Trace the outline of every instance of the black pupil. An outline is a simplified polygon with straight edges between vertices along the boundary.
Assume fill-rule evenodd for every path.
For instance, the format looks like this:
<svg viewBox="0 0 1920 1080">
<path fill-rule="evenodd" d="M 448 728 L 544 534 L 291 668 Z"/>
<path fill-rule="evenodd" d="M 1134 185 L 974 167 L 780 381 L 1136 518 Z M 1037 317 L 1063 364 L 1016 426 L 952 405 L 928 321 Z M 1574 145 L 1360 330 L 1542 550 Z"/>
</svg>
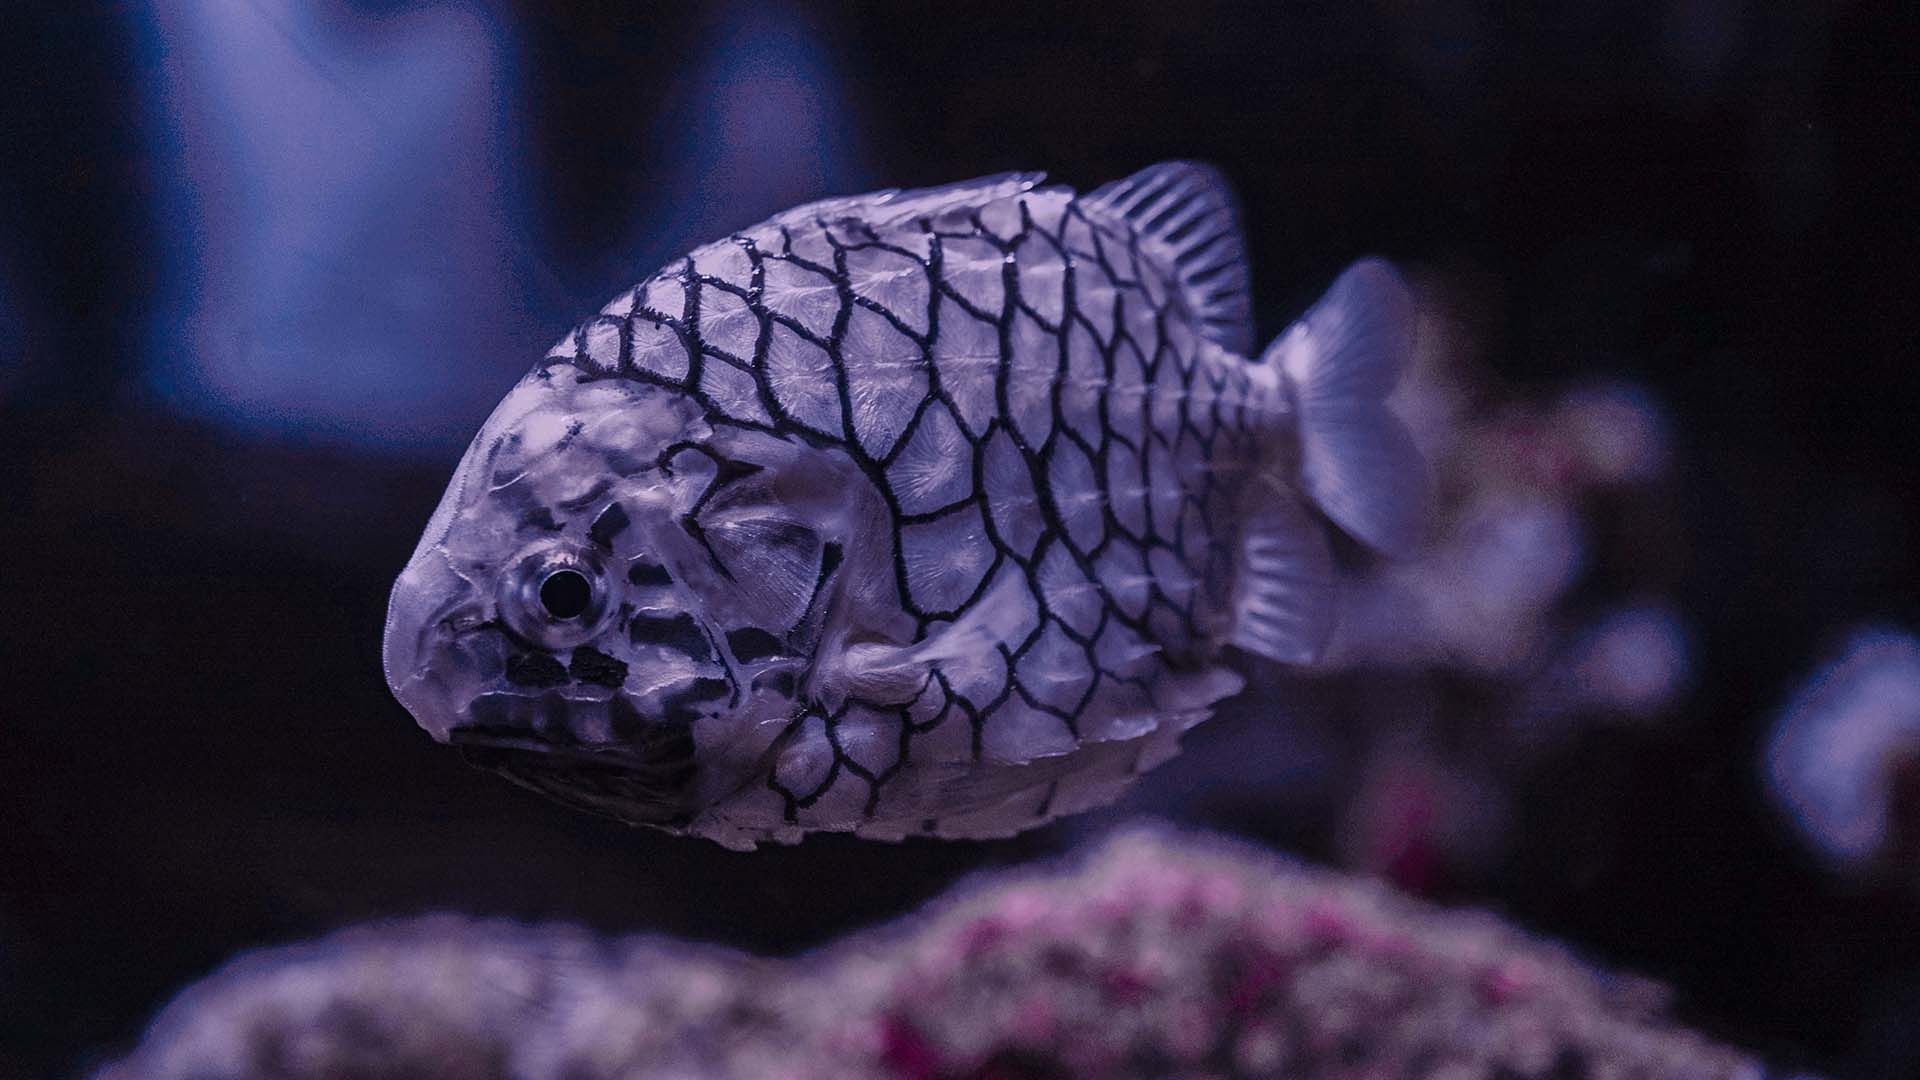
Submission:
<svg viewBox="0 0 1920 1080">
<path fill-rule="evenodd" d="M 591 585 L 585 576 L 574 570 L 559 570 L 547 576 L 540 588 L 541 603 L 549 614 L 556 619 L 566 620 L 577 617 L 587 609 L 591 598 Z"/>
</svg>

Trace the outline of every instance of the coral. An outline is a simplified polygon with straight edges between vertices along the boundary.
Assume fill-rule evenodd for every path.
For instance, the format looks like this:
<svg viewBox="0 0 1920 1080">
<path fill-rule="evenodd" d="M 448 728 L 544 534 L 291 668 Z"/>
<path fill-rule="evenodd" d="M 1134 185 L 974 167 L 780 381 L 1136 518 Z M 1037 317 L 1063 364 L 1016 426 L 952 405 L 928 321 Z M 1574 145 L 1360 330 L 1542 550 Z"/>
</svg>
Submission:
<svg viewBox="0 0 1920 1080">
<path fill-rule="evenodd" d="M 351 929 L 312 944 L 249 955 L 183 995 L 158 1018 L 141 1047 L 97 1078 L 431 1078 L 856 1077 L 888 1078 L 1029 1077 L 1760 1077 L 1756 1061 L 1672 1024 L 1652 984 L 1603 974 L 1483 913 L 1440 910 L 1367 883 L 1205 837 L 1136 828 L 1072 866 L 988 878 L 917 918 L 857 936 L 798 961 L 767 960 L 644 937 L 602 944 L 579 930 L 439 917 Z"/>
<path fill-rule="evenodd" d="M 436 916 L 413 921 L 357 926 L 310 944 L 249 954 L 230 964 L 220 975 L 190 989 L 161 1015 L 138 1055 L 102 1072 L 102 1080 L 131 1080 L 136 1077 L 439 1077 L 451 1080 L 506 1078 L 515 1042 L 552 994 L 562 970 L 597 970 L 605 963 L 592 937 L 568 928 L 526 928 L 511 923 Z"/>
</svg>

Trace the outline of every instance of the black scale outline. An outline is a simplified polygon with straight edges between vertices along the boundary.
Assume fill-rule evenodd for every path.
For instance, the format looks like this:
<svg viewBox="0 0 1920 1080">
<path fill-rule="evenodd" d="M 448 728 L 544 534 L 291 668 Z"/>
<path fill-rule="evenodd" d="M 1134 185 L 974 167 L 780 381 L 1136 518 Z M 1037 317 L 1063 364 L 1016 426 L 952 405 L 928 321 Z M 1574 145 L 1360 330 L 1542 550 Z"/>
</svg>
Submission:
<svg viewBox="0 0 1920 1080">
<path fill-rule="evenodd" d="M 1177 665 L 1195 660 L 1208 634 L 1200 604 L 1222 605 L 1231 555 L 1226 521 L 1217 519 L 1235 463 L 1250 463 L 1256 450 L 1249 377 L 1230 365 L 1201 363 L 1199 330 L 1169 274 L 1155 282 L 1166 302 L 1154 308 L 1146 281 L 1157 272 L 1142 252 L 1142 238 L 1131 223 L 1095 221 L 1077 198 L 1063 208 L 1056 231 L 1036 229 L 1025 197 L 1017 198 L 1020 228 L 1008 238 L 993 233 L 976 207 L 966 215 L 967 230 L 937 229 L 928 217 L 915 222 L 929 251 L 926 257 L 880 238 L 867 223 L 852 218 L 812 221 L 833 254 L 831 267 L 795 252 L 791 224 L 779 226 L 780 251 L 765 253 L 751 235 L 730 236 L 749 261 L 746 287 L 699 272 L 691 255 L 632 288 L 628 316 L 596 316 L 570 334 L 573 353 L 554 352 L 535 369 L 539 378 L 566 364 L 586 379 L 619 377 L 686 394 L 703 406 L 708 422 L 845 452 L 866 475 L 892 518 L 896 594 L 923 636 L 934 622 L 951 621 L 977 602 L 1009 560 L 1019 568 L 1034 606 L 1034 628 L 1016 647 L 999 646 L 1004 672 L 999 693 L 982 704 L 954 691 L 944 672 L 934 671 L 908 706 L 847 699 L 829 712 L 810 705 L 792 719 L 775 746 L 798 735 L 809 716 L 821 719 L 834 760 L 809 792 L 788 790 L 770 767 L 764 781 L 782 799 L 789 824 L 826 795 L 845 770 L 868 784 L 864 818 L 876 816 L 884 784 L 910 764 L 913 737 L 945 724 L 956 707 L 968 718 L 972 757 L 983 758 L 984 727 L 1016 693 L 1027 706 L 1059 719 L 1077 740 L 1080 717 L 1106 679 L 1133 686 L 1157 706 L 1152 680 L 1146 675 L 1122 676 L 1101 667 L 1095 649 L 1112 622 L 1164 648 Z M 851 384 L 841 348 L 856 305 L 878 315 L 918 348 L 927 389 L 882 455 L 871 455 L 856 430 Z M 978 514 L 995 554 L 966 598 L 950 611 L 920 609 L 909 588 L 903 529 L 969 510 Z M 972 450 L 973 493 L 947 506 L 904 514 L 887 475 L 936 402 L 945 408 Z M 1086 580 L 1100 586 L 1096 562 L 1116 541 L 1132 545 L 1150 581 L 1138 616 L 1131 616 L 1103 591 L 1094 629 L 1083 635 L 1051 608 L 1038 572 L 1055 543 L 1068 553 Z M 934 355 L 942 314 L 949 306 L 996 327 L 1001 360 L 994 371 L 994 414 L 977 438 L 942 378 Z M 1066 419 L 1062 403 L 1075 325 L 1095 344 L 1105 385 L 1112 386 L 1119 349 L 1132 348 L 1141 372 L 1139 444 L 1114 426 L 1112 394 L 1096 393 L 1097 445 Z M 776 324 L 825 354 L 834 375 L 841 432 L 827 435 L 791 415 L 774 392 L 766 356 Z M 984 480 L 986 445 L 1003 429 L 1025 461 L 1043 529 L 1030 554 L 1022 558 L 998 532 Z M 1056 343 L 1047 437 L 1035 448 L 1012 418 L 1010 387 L 1013 321 L 1027 317 Z M 918 332 L 895 312 L 853 290 L 847 255 L 858 250 L 883 250 L 914 264 L 926 280 L 926 332 Z M 1019 678 L 1019 664 L 1052 625 L 1082 651 L 1091 677 L 1071 709 L 1037 700 Z M 1083 551 L 1068 532 L 1049 483 L 1053 454 L 1064 439 L 1084 456 L 1101 491 L 1102 536 Z M 827 337 L 764 303 L 766 266 L 780 259 L 833 285 L 839 305 Z M 960 292 L 944 273 L 943 242 L 961 238 L 984 240 L 1003 253 L 1000 312 L 986 313 Z M 699 330 L 705 290 L 725 291 L 743 300 L 757 320 L 753 357 L 738 357 L 705 342 Z M 872 771 L 844 752 L 837 726 L 855 706 L 898 718 L 899 744 L 892 764 Z M 1059 321 L 1049 320 L 1021 293 L 1018 256 L 1023 245 L 1038 238 L 1063 264 Z M 1137 534 L 1120 521 L 1107 488 L 1109 452 L 1118 441 L 1138 462 L 1147 530 Z M 641 318 L 673 330 L 687 357 L 687 371 L 677 380 L 634 363 L 634 326 Z M 726 410 L 703 387 L 709 361 L 750 374 L 764 419 Z M 1085 259 L 1114 286 L 1110 334 L 1105 337 L 1076 294 L 1076 274 Z M 1152 440 L 1184 486 L 1169 522 L 1158 521 L 1152 494 Z M 1183 605 L 1151 573 L 1154 548 L 1172 551 L 1195 580 Z M 617 321 L 618 361 L 611 371 L 596 366 L 586 347 L 588 330 L 603 320 Z M 642 303 L 650 284 L 672 279 L 682 286 L 682 315 L 674 317 Z M 1164 374 L 1178 378 L 1172 435 L 1154 422 Z M 1129 328 L 1129 299 L 1153 309 L 1151 344 L 1142 344 Z M 1197 491 L 1177 470 L 1188 438 L 1211 467 L 1199 473 Z M 1194 348 L 1183 357 L 1169 340 L 1169 318 L 1184 319 Z M 1189 405 L 1196 376 L 1205 381 L 1209 397 L 1203 431 Z M 1161 640 L 1154 627 L 1156 609 L 1172 613 L 1182 641 Z M 1092 253 L 1074 251 L 1064 237 L 1076 219 L 1092 242 Z M 936 685 L 942 698 L 928 720 L 914 721 L 914 709 Z M 1189 510 L 1198 515 L 1208 537 L 1188 538 Z M 1036 815 L 1044 818 L 1059 787 L 1050 781 Z M 718 473 L 698 502 L 703 506 L 724 483 Z M 920 831 L 937 832 L 938 818 L 927 818 Z M 1238 444 L 1222 455 L 1216 444 L 1223 438 Z"/>
</svg>

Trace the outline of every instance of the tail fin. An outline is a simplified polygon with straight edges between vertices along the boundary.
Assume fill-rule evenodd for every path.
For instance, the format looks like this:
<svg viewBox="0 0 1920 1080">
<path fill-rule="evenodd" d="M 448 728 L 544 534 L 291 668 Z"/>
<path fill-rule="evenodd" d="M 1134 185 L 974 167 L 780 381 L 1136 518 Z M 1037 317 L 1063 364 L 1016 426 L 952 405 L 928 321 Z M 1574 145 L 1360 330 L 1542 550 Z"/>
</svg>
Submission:
<svg viewBox="0 0 1920 1080">
<path fill-rule="evenodd" d="M 1269 375 L 1293 399 L 1299 456 L 1277 451 L 1247 490 L 1228 642 L 1285 663 L 1307 664 L 1317 660 L 1331 632 L 1335 611 L 1333 559 L 1323 524 L 1304 506 L 1298 488 L 1345 532 L 1393 556 L 1411 553 L 1424 530 L 1426 470 L 1406 430 L 1384 404 L 1410 351 L 1414 307 L 1397 274 L 1382 260 L 1363 260 L 1344 272 L 1325 296 L 1265 352 Z"/>
<path fill-rule="evenodd" d="M 1344 531 L 1373 548 L 1395 557 L 1409 556 L 1418 546 L 1424 533 L 1428 484 L 1425 466 L 1405 427 L 1383 404 L 1411 353 L 1415 313 L 1411 297 L 1396 271 L 1382 259 L 1364 259 L 1345 270 L 1321 299 L 1266 350 L 1262 360 L 1276 366 L 1291 392 L 1295 406 L 1300 453 L 1300 485 L 1316 505 Z"/>
</svg>

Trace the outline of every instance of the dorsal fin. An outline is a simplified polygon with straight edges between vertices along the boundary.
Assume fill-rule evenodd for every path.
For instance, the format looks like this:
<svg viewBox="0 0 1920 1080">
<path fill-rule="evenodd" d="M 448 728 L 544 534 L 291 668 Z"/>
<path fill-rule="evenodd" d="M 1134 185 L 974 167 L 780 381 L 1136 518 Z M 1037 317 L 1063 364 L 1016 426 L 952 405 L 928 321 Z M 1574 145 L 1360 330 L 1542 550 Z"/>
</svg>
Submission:
<svg viewBox="0 0 1920 1080">
<path fill-rule="evenodd" d="M 931 187 L 915 189 L 887 189 L 856 195 L 831 197 L 789 209 L 768 220 L 767 225 L 798 224 L 857 216 L 875 228 L 923 216 L 936 217 L 946 210 L 957 207 L 977 207 L 996 199 L 1019 194 L 1033 189 L 1045 179 L 1045 172 L 1028 171 L 1003 173 Z"/>
<path fill-rule="evenodd" d="M 1224 178 L 1211 166 L 1193 162 L 1177 161 L 1157 164 L 1093 191 L 1085 201 L 1129 220 L 1147 248 L 1175 271 L 1179 284 L 1204 336 L 1239 356 L 1251 355 L 1253 336 L 1248 271 L 1236 199 Z"/>
</svg>

